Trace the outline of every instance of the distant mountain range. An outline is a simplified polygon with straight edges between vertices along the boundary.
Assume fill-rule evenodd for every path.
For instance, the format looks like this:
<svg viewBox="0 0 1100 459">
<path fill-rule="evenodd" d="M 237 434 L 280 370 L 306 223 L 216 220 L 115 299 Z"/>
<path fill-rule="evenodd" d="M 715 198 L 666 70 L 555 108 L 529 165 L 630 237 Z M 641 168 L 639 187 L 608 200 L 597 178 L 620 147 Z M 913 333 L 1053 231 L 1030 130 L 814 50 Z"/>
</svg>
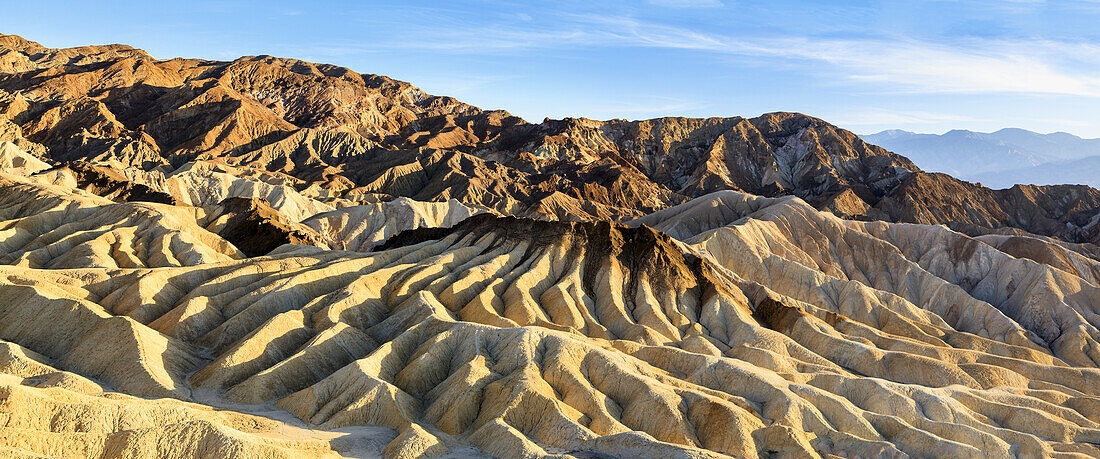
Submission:
<svg viewBox="0 0 1100 459">
<path fill-rule="evenodd" d="M 1085 184 L 1097 187 L 1100 182 L 1100 139 L 1086 139 L 1063 132 L 1042 134 L 1022 129 L 1008 128 L 989 133 L 976 132 L 965 130 L 953 130 L 941 135 L 916 133 L 900 130 L 888 130 L 873 134 L 861 136 L 864 140 L 908 157 L 924 170 L 943 172 L 965 179 L 980 182 L 992 188 L 1006 188 L 1018 183 L 1043 185 L 1054 184 Z"/>
</svg>

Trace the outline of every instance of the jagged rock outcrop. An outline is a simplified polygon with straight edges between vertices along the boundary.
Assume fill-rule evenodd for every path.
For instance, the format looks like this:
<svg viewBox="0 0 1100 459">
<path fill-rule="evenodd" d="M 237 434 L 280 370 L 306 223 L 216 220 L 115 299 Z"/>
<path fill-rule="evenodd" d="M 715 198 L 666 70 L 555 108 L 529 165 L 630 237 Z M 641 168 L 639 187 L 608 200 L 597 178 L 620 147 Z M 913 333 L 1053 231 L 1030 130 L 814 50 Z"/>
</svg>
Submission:
<svg viewBox="0 0 1100 459">
<path fill-rule="evenodd" d="M 20 125 L 24 137 L 48 147 L 58 159 L 69 160 L 78 157 L 129 160 L 131 164 L 143 166 L 221 154 L 263 138 L 267 144 L 301 128 L 338 129 L 375 141 L 390 136 L 418 117 L 477 112 L 475 108 L 444 97 L 429 96 L 413 86 L 378 75 L 360 75 L 343 68 L 264 56 L 245 57 L 231 63 L 189 59 L 157 60 L 142 51 L 119 45 L 52 50 L 13 36 L 4 36 L 0 46 L 8 62 L 0 79 L 0 114 Z M 298 162 L 285 162 L 288 156 L 266 158 L 275 169 L 323 175 L 323 158 L 305 153 Z M 330 155 L 335 150 L 324 148 L 321 154 Z"/>
<path fill-rule="evenodd" d="M 0 73 L 18 73 L 59 66 L 78 66 L 89 65 L 124 57 L 138 57 L 152 59 L 149 55 L 143 51 L 124 45 L 87 46 L 63 49 L 52 49 L 15 35 L 0 35 Z"/>
<path fill-rule="evenodd" d="M 360 206 L 346 207 L 339 210 L 314 215 L 301 223 L 319 232 L 321 241 L 335 249 L 364 252 L 368 252 L 391 237 L 404 231 L 422 227 L 435 228 L 448 228 L 476 214 L 484 213 L 485 210 L 464 205 L 456 200 L 444 202 L 420 202 L 405 198 L 398 198 L 392 201 Z"/>
<path fill-rule="evenodd" d="M 66 163 L 63 170 L 56 173 L 70 175 L 76 186 L 99 196 L 105 197 L 117 202 L 128 202 L 132 201 L 153 202 L 167 204 L 176 204 L 177 200 L 171 195 L 154 189 L 146 185 L 132 181 L 121 171 L 106 165 L 93 164 L 82 161 Z"/>
<path fill-rule="evenodd" d="M 143 202 L 116 203 L 98 196 L 78 193 L 73 189 L 21 180 L 17 177 L 0 174 L 0 263 L 34 268 L 127 267 L 153 267 L 193 265 L 226 261 L 245 257 L 234 245 L 203 227 L 201 222 L 207 218 L 202 209 Z"/>
<path fill-rule="evenodd" d="M 92 268 L 189 266 L 263 255 L 284 244 L 306 244 L 324 248 L 330 247 L 316 230 L 287 218 L 258 198 L 229 197 L 217 204 L 203 207 L 177 206 L 140 201 L 116 203 L 78 188 L 47 184 L 0 173 L 0 263 L 37 268 Z M 400 226 L 376 228 L 382 234 L 393 234 Z M 127 184 L 121 189 L 130 189 L 131 182 L 117 182 Z M 134 194 L 122 195 L 134 199 Z"/>
<path fill-rule="evenodd" d="M 51 168 L 48 164 L 22 150 L 15 144 L 9 141 L 2 141 L 0 144 L 0 169 L 5 170 L 6 172 L 18 175 L 29 175 Z"/>
<path fill-rule="evenodd" d="M 1017 228 L 1027 232 L 1056 237 L 1071 242 L 1100 243 L 1100 227 L 1097 223 L 1100 212 L 1100 190 L 1081 185 L 1063 185 L 1049 186 L 1019 185 L 1003 190 L 992 190 L 942 174 L 917 173 L 910 176 L 874 206 L 887 220 L 927 224 L 945 224 L 974 235 L 985 233 L 990 229 L 1006 227 Z"/>
<path fill-rule="evenodd" d="M 212 230 L 241 250 L 246 257 L 259 256 L 264 255 L 284 244 L 301 244 L 325 247 L 319 234 L 307 226 L 291 221 L 269 206 L 261 199 L 232 197 L 224 200 L 211 210 L 212 215 L 206 217 L 206 228 Z"/>
<path fill-rule="evenodd" d="M 640 121 L 615 120 L 604 122 L 576 119 L 545 123 L 539 126 L 530 146 L 535 156 L 553 161 L 570 160 L 587 162 L 606 157 L 636 167 L 652 180 L 684 196 L 693 197 L 722 189 L 737 189 L 759 194 L 795 194 L 806 198 L 818 196 L 828 191 L 854 188 L 860 193 L 881 195 L 900 179 L 919 169 L 907 159 L 866 143 L 853 134 L 814 118 L 794 113 L 772 113 L 755 118 L 712 118 L 706 119 L 668 118 Z"/>
</svg>

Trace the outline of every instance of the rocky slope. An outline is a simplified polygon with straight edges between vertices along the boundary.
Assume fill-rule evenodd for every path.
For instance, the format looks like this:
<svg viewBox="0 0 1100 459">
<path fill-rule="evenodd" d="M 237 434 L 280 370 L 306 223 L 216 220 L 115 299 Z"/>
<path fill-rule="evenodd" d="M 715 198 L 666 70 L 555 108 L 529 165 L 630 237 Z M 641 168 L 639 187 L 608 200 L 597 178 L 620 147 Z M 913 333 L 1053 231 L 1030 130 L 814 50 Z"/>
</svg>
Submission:
<svg viewBox="0 0 1100 459">
<path fill-rule="evenodd" d="M 237 176 L 246 175 L 314 197 L 365 204 L 405 197 L 420 201 L 455 201 L 503 214 L 563 220 L 627 220 L 716 191 L 730 189 L 768 196 L 794 195 L 847 217 L 976 226 L 989 230 L 1007 226 L 1075 242 L 1090 241 L 1094 235 L 1081 213 L 1097 213 L 1095 190 L 1088 188 L 1038 188 L 1014 195 L 1008 208 L 987 205 L 976 211 L 939 189 L 960 189 L 977 200 L 994 192 L 983 187 L 925 175 L 909 160 L 863 141 L 857 136 L 818 119 L 794 113 L 773 113 L 754 118 L 663 118 L 644 121 L 567 119 L 532 124 L 502 111 L 485 111 L 446 97 L 432 96 L 404 82 L 328 65 L 264 56 L 245 57 L 229 62 L 188 59 L 157 60 L 142 51 L 120 45 L 53 50 L 15 36 L 0 36 L 0 139 L 55 165 L 79 160 L 141 171 L 127 174 L 140 185 L 161 179 L 138 176 L 170 176 L 208 167 Z M 1039 212 L 1039 223 L 1018 217 Z M 1066 202 L 1085 196 L 1081 205 Z"/>
<path fill-rule="evenodd" d="M 1086 186 L 1070 185 L 1016 185 L 1008 189 L 993 190 L 943 174 L 931 173 L 917 173 L 908 177 L 859 218 L 928 224 L 943 224 L 972 235 L 984 234 L 999 228 L 1010 228 L 1053 237 L 1072 242 L 1100 243 L 1100 226 L 1097 221 L 1100 214 L 1100 190 Z"/>
</svg>

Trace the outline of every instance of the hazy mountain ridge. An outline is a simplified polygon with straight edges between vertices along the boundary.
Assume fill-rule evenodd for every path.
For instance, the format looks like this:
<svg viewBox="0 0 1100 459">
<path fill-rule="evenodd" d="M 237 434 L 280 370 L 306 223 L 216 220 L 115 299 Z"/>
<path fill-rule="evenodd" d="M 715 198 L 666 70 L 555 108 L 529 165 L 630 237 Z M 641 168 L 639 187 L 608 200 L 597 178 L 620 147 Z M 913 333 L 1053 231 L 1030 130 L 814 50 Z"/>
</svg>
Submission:
<svg viewBox="0 0 1100 459">
<path fill-rule="evenodd" d="M 1100 188 L 1100 154 L 1077 159 L 1061 161 L 1054 161 L 1028 167 L 1014 168 L 982 174 L 979 178 L 984 183 L 994 186 L 1007 183 L 1027 183 L 1050 184 L 1060 183 L 1083 184 L 1096 188 Z"/>
<path fill-rule="evenodd" d="M 1015 184 L 1055 185 L 1060 184 L 1081 184 L 1097 187 L 1100 183 L 1100 173 L 1096 168 L 1082 169 L 1095 161 L 1075 162 L 1090 157 L 1100 157 L 1100 139 L 1085 139 L 1063 132 L 1043 134 L 1016 128 L 1007 128 L 989 133 L 961 130 L 953 130 L 941 135 L 916 133 L 900 130 L 888 130 L 873 134 L 861 135 L 865 140 L 906 156 L 926 170 L 948 173 L 957 177 L 982 183 L 993 188 L 1008 188 Z"/>
</svg>

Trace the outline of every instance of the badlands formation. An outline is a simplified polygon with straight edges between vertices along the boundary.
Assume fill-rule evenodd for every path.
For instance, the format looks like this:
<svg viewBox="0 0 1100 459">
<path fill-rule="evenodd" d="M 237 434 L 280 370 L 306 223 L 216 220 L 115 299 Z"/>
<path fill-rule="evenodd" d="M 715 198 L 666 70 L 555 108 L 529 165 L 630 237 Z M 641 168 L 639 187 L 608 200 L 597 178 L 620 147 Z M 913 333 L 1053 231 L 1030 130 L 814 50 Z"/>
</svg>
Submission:
<svg viewBox="0 0 1100 459">
<path fill-rule="evenodd" d="M 1019 186 L 1000 191 L 920 170 L 910 162 L 817 119 L 783 112 L 751 119 L 551 120 L 536 124 L 421 92 L 407 83 L 330 66 L 264 56 L 233 61 L 159 60 L 122 45 L 53 50 L 14 36 L 0 38 L 0 446 L 5 457 L 823 457 L 1100 457 L 1100 207 L 1100 192 L 1092 188 Z"/>
</svg>

